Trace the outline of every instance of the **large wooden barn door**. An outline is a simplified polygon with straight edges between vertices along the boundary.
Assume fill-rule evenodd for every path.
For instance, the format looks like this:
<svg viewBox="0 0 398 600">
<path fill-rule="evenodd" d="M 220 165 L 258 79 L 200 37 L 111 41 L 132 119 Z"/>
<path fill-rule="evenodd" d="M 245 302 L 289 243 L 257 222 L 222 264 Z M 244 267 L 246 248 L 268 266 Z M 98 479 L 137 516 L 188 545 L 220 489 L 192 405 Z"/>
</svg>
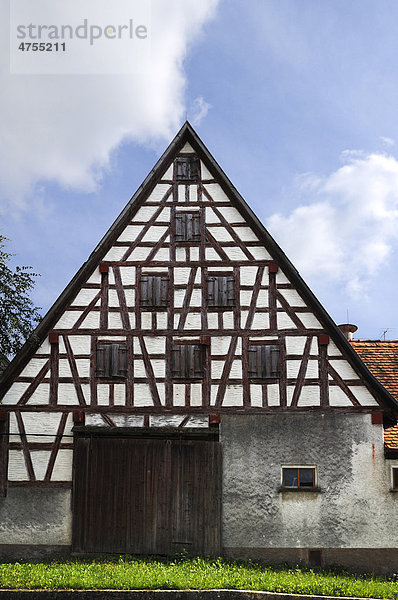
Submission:
<svg viewBox="0 0 398 600">
<path fill-rule="evenodd" d="M 168 555 L 185 550 L 192 554 L 219 554 L 220 547 L 221 448 L 218 442 L 212 441 L 179 439 L 142 439 L 103 437 L 79 437 L 75 439 L 74 479 L 73 486 L 73 551 L 82 553 L 91 552 L 142 554 L 163 554 Z"/>
</svg>

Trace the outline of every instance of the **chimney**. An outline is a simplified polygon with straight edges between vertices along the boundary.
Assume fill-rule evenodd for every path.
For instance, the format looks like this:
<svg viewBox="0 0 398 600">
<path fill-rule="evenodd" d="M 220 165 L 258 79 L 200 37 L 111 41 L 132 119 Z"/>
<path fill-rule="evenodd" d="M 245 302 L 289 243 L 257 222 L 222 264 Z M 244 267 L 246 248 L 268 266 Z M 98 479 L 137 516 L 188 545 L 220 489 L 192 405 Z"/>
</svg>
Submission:
<svg viewBox="0 0 398 600">
<path fill-rule="evenodd" d="M 338 326 L 348 341 L 351 341 L 353 338 L 353 333 L 357 331 L 358 327 L 356 325 L 352 324 L 340 324 Z"/>
</svg>

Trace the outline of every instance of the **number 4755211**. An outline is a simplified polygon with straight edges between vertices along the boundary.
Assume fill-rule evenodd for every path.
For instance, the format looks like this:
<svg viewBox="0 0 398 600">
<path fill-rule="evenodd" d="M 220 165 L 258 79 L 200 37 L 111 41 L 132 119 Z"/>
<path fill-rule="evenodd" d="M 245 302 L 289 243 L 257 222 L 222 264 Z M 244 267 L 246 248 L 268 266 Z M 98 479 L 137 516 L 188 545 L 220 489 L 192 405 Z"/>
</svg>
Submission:
<svg viewBox="0 0 398 600">
<path fill-rule="evenodd" d="M 21 42 L 18 49 L 22 51 L 32 51 L 37 52 L 37 51 L 41 52 L 45 51 L 49 52 L 54 51 L 66 51 L 66 42 L 61 43 L 55 42 L 56 43 L 46 42 L 39 42 L 41 43 L 33 42 L 34 43 L 28 42 Z"/>
</svg>

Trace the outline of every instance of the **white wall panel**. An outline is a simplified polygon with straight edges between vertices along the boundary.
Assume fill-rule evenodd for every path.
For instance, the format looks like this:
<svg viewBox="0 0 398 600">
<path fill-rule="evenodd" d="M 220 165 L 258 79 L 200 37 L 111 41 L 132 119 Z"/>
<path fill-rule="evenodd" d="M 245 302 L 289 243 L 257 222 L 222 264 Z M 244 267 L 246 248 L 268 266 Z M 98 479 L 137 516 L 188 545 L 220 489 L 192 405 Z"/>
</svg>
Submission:
<svg viewBox="0 0 398 600">
<path fill-rule="evenodd" d="M 87 280 L 86 282 L 92 284 L 100 284 L 101 282 L 101 275 L 99 271 L 99 267 L 97 267 L 92 274 Z"/>
<path fill-rule="evenodd" d="M 9 481 L 25 481 L 29 480 L 29 479 L 22 450 L 9 450 L 8 476 Z"/>
<path fill-rule="evenodd" d="M 240 239 L 241 240 L 245 242 L 250 241 L 258 241 L 258 237 L 255 234 L 250 227 L 235 227 L 234 230 Z"/>
<path fill-rule="evenodd" d="M 358 387 L 350 386 L 348 387 L 355 396 L 362 406 L 378 406 L 378 403 L 373 397 L 365 386 Z"/>
<path fill-rule="evenodd" d="M 119 242 L 123 242 L 132 243 L 137 237 L 141 232 L 144 226 L 142 225 L 129 225 L 125 227 L 125 228 L 118 238 L 117 241 Z"/>
<path fill-rule="evenodd" d="M 87 354 L 89 357 L 91 350 L 91 336 L 87 335 L 69 335 L 68 338 L 74 355 L 79 354 Z M 61 342 L 61 337 L 60 340 Z M 60 350 L 61 352 L 61 347 Z"/>
<path fill-rule="evenodd" d="M 160 202 L 163 198 L 164 196 L 170 188 L 170 184 L 165 184 L 159 183 L 161 184 L 157 184 L 149 196 L 147 200 L 149 202 Z"/>
<path fill-rule="evenodd" d="M 46 358 L 40 359 L 32 358 L 30 361 L 22 371 L 20 375 L 22 377 L 30 377 L 34 378 L 39 373 L 42 368 L 46 363 L 48 359 Z"/>
<path fill-rule="evenodd" d="M 185 406 L 185 384 L 173 384 L 173 405 L 176 406 Z"/>
<path fill-rule="evenodd" d="M 267 386 L 268 405 L 271 406 L 279 406 L 280 403 L 279 386 L 278 384 L 271 384 Z"/>
<path fill-rule="evenodd" d="M 201 169 L 201 176 L 202 180 L 211 179 L 213 179 L 213 176 L 204 164 L 202 160 L 200 163 Z"/>
<path fill-rule="evenodd" d="M 150 220 L 150 219 L 158 209 L 156 206 L 142 206 L 137 212 L 132 219 L 133 223 L 136 222 L 143 222 L 145 223 Z"/>
<path fill-rule="evenodd" d="M 241 285 L 249 285 L 253 286 L 254 285 L 258 270 L 258 268 L 253 266 L 244 266 L 240 268 L 240 281 Z"/>
<path fill-rule="evenodd" d="M 158 226 L 154 225 L 149 228 L 149 229 L 144 236 L 142 241 L 145 242 L 157 242 L 167 230 L 167 227 L 163 226 Z"/>
<path fill-rule="evenodd" d="M 202 384 L 200 383 L 194 383 L 196 384 L 191 384 L 191 392 L 190 405 L 193 406 L 202 406 Z"/>
<path fill-rule="evenodd" d="M 262 386 L 260 385 L 250 385 L 250 392 L 251 406 L 258 407 L 262 407 Z"/>
<path fill-rule="evenodd" d="M 317 329 L 322 329 L 322 325 L 321 324 L 312 313 L 300 313 L 298 316 L 306 328 Z"/>
<path fill-rule="evenodd" d="M 120 261 L 124 255 L 126 251 L 126 247 L 114 246 L 107 252 L 103 259 L 104 262 L 111 261 Z"/>
<path fill-rule="evenodd" d="M 343 379 L 360 379 L 358 375 L 347 361 L 343 360 L 336 360 L 330 359 L 329 362 L 330 364 L 340 376 Z"/>
<path fill-rule="evenodd" d="M 71 304 L 75 306 L 85 306 L 89 305 L 91 301 L 95 298 L 99 291 L 98 289 L 81 289 Z"/>
<path fill-rule="evenodd" d="M 30 452 L 31 456 L 32 463 L 36 479 L 40 481 L 44 480 L 51 452 L 50 451 L 34 450 Z"/>
<path fill-rule="evenodd" d="M 134 285 L 135 283 L 135 277 L 136 271 L 134 266 L 130 266 L 128 267 L 120 267 L 120 271 L 122 283 L 123 286 L 128 285 Z"/>
<path fill-rule="evenodd" d="M 61 317 L 58 321 L 55 326 L 56 329 L 71 329 L 74 325 L 82 313 L 82 311 L 66 311 Z"/>
<path fill-rule="evenodd" d="M 100 313 L 91 311 L 88 314 L 81 324 L 79 329 L 98 329 L 99 327 Z"/>
<path fill-rule="evenodd" d="M 53 481 L 71 481 L 72 479 L 73 450 L 65 449 L 60 449 L 57 454 L 56 460 L 55 462 L 51 479 Z"/>
<path fill-rule="evenodd" d="M 206 224 L 216 223 L 220 223 L 220 219 L 219 218 L 215 213 L 211 207 L 206 207 L 205 212 L 205 216 Z"/>
<path fill-rule="evenodd" d="M 263 246 L 257 246 L 255 247 L 250 247 L 249 249 L 255 260 L 270 260 L 273 258 L 272 257 Z"/>
<path fill-rule="evenodd" d="M 252 329 L 268 329 L 270 325 L 269 324 L 269 314 L 267 313 L 257 313 L 259 312 L 255 313 L 253 318 Z"/>
<path fill-rule="evenodd" d="M 227 385 L 223 401 L 223 406 L 243 406 L 243 389 L 241 385 Z"/>
<path fill-rule="evenodd" d="M 40 383 L 37 387 L 30 398 L 27 404 L 44 404 L 42 405 L 48 404 L 49 400 L 49 384 L 45 383 Z"/>
<path fill-rule="evenodd" d="M 295 307 L 305 307 L 306 305 L 305 303 L 297 292 L 297 291 L 293 289 L 287 290 L 289 289 L 280 289 L 279 292 L 286 300 L 290 306 Z"/>
</svg>

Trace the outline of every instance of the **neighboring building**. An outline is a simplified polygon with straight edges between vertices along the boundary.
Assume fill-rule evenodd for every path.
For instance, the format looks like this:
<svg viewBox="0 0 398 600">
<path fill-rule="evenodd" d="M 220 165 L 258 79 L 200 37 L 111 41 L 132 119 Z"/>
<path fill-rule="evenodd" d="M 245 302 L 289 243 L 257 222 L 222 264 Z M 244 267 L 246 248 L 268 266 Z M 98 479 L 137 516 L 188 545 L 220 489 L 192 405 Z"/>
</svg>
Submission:
<svg viewBox="0 0 398 600">
<path fill-rule="evenodd" d="M 308 564 L 339 564 L 360 569 L 395 571 L 398 559 L 398 529 L 390 525 L 396 521 L 398 496 L 392 490 L 398 461 L 384 459 L 383 422 L 390 424 L 398 413 L 398 402 L 369 371 L 273 239 L 247 205 L 187 122 L 100 243 L 35 330 L 36 347 L 27 343 L 2 376 L 0 485 L 5 497 L 0 498 L 0 551 L 4 557 L 67 553 L 113 552 L 171 554 L 182 551 Z"/>
<path fill-rule="evenodd" d="M 383 340 L 369 341 L 371 340 L 352 340 L 351 344 L 371 372 L 383 385 L 398 402 L 398 340 L 393 340 L 388 341 Z M 388 457 L 398 456 L 398 426 L 394 425 L 385 429 L 384 434 L 385 452 Z"/>
</svg>

